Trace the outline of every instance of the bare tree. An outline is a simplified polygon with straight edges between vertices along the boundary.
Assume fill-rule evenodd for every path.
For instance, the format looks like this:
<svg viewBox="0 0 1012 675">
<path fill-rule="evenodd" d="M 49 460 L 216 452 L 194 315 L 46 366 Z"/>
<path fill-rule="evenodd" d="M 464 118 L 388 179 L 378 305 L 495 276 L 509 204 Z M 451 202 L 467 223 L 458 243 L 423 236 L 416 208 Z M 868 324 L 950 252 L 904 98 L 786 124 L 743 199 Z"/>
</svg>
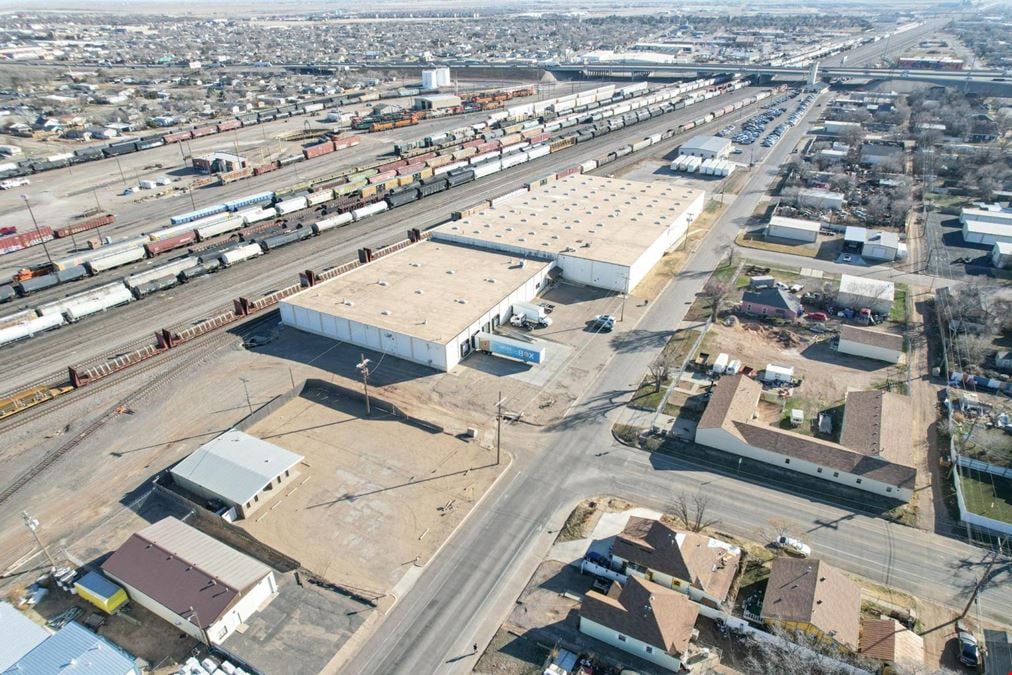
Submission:
<svg viewBox="0 0 1012 675">
<path fill-rule="evenodd" d="M 699 492 L 689 498 L 683 490 L 673 501 L 672 508 L 675 518 L 687 531 L 698 532 L 718 524 L 719 519 L 712 519 L 707 517 L 709 498 L 706 494 Z"/>
<path fill-rule="evenodd" d="M 954 340 L 955 346 L 958 352 L 958 357 L 963 361 L 965 366 L 977 365 L 983 363 L 989 354 L 992 348 L 989 340 L 981 336 L 970 334 L 960 334 Z"/>
<path fill-rule="evenodd" d="M 771 630 L 776 639 L 768 639 L 752 637 L 747 643 L 749 650 L 745 660 L 746 672 L 762 675 L 780 675 L 784 673 L 810 673 L 814 675 L 849 675 L 851 666 L 861 667 L 870 672 L 876 672 L 876 667 L 868 659 L 840 650 L 833 640 L 823 636 L 810 634 L 803 631 L 793 631 L 774 625 Z"/>
<path fill-rule="evenodd" d="M 654 385 L 654 392 L 659 392 L 663 384 L 668 380 L 670 373 L 670 367 L 662 357 L 658 357 L 648 368 L 649 373 Z"/>
<path fill-rule="evenodd" d="M 711 321 L 716 319 L 726 300 L 733 290 L 733 286 L 728 282 L 715 278 L 711 278 L 704 287 L 701 293 L 702 298 L 706 300 L 710 305 L 710 317 Z"/>
</svg>

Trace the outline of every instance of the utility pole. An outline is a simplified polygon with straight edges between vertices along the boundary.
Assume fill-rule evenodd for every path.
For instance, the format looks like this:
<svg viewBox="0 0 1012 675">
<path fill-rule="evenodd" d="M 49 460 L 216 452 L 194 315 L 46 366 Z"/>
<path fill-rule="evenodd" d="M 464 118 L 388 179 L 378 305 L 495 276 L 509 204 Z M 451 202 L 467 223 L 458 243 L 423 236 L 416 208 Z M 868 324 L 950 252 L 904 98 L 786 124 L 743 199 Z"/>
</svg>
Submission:
<svg viewBox="0 0 1012 675">
<path fill-rule="evenodd" d="M 991 570 L 1004 546 L 1004 541 L 999 539 L 996 547 L 991 553 L 991 558 L 983 574 L 978 578 L 973 591 L 962 613 L 960 618 L 965 618 L 971 607 L 977 599 Z"/>
<path fill-rule="evenodd" d="M 367 416 L 371 414 L 368 386 L 368 377 L 370 372 L 368 367 L 371 361 L 365 357 L 363 352 L 361 355 L 361 361 L 356 366 L 362 375 L 366 412 Z"/>
<path fill-rule="evenodd" d="M 248 381 L 245 377 L 239 377 L 240 381 L 242 382 L 246 400 L 249 409 L 249 413 L 252 414 L 253 410 L 249 393 L 247 385 Z"/>
<path fill-rule="evenodd" d="M 34 226 L 35 230 L 38 235 L 50 266 L 52 266 L 53 262 L 40 229 L 39 225 L 34 215 L 34 213 L 30 205 L 29 199 L 27 194 L 21 194 L 20 196 L 24 201 Z"/>
<path fill-rule="evenodd" d="M 502 407 L 504 400 L 500 390 L 498 399 L 496 404 L 497 410 L 496 418 L 497 420 L 496 455 L 496 466 L 500 464 L 501 451 Z"/>
<path fill-rule="evenodd" d="M 38 533 L 39 521 L 28 514 L 27 510 L 21 513 L 26 526 L 32 533 L 38 546 L 42 549 L 49 561 L 52 568 L 55 569 L 57 566 L 55 561 L 42 541 Z"/>
</svg>

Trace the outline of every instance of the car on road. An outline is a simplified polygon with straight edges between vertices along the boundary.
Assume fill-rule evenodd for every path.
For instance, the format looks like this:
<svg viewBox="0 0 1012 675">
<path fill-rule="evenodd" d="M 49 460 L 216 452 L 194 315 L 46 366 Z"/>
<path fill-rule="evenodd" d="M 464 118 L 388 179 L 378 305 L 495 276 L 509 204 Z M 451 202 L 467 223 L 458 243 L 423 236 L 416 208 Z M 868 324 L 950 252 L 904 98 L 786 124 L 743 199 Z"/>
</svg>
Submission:
<svg viewBox="0 0 1012 675">
<path fill-rule="evenodd" d="M 799 557 L 806 558 L 810 556 L 812 552 L 810 547 L 806 544 L 797 539 L 785 536 L 786 535 L 780 535 L 772 542 L 772 546 L 785 552 Z"/>
<path fill-rule="evenodd" d="M 601 315 L 596 315 L 590 323 L 592 328 L 600 331 L 607 332 L 611 331 L 614 327 L 615 321 L 615 317 L 611 315 L 603 314 Z"/>
<path fill-rule="evenodd" d="M 967 631 L 959 631 L 958 636 L 958 658 L 961 663 L 968 668 L 977 669 L 980 663 L 978 643 L 976 637 Z"/>
</svg>

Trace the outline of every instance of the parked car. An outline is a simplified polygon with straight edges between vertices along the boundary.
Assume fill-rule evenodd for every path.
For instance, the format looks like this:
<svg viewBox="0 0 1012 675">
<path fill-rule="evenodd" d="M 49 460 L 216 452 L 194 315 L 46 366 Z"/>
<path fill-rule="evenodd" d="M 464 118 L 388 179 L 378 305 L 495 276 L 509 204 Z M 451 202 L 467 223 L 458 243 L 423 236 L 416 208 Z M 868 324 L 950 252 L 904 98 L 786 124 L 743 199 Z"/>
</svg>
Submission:
<svg viewBox="0 0 1012 675">
<path fill-rule="evenodd" d="M 828 321 L 828 315 L 824 312 L 818 311 L 808 313 L 805 318 L 811 321 Z"/>
<path fill-rule="evenodd" d="M 978 642 L 974 635 L 967 631 L 959 631 L 958 636 L 959 661 L 966 667 L 976 669 L 980 664 Z"/>
<path fill-rule="evenodd" d="M 599 330 L 603 332 L 608 332 L 612 330 L 616 321 L 614 316 L 605 314 L 603 315 L 596 315 L 591 322 L 591 328 Z"/>
<path fill-rule="evenodd" d="M 841 257 L 841 261 L 845 263 L 853 262 L 852 261 L 852 256 L 848 254 L 843 254 Z"/>
<path fill-rule="evenodd" d="M 773 547 L 794 555 L 805 558 L 809 557 L 812 552 L 810 547 L 806 544 L 797 539 L 781 535 L 772 542 Z"/>
</svg>

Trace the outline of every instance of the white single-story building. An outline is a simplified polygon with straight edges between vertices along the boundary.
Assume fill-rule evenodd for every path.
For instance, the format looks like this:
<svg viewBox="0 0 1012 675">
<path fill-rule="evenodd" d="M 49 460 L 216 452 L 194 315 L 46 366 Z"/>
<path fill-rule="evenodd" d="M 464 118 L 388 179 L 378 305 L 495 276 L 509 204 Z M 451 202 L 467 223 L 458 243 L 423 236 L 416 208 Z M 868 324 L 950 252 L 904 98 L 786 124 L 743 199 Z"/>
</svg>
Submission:
<svg viewBox="0 0 1012 675">
<path fill-rule="evenodd" d="M 700 444 L 740 456 L 894 499 L 907 501 L 912 497 L 917 469 L 890 460 L 866 447 L 852 448 L 764 424 L 753 419 L 762 391 L 760 383 L 740 374 L 719 379 L 705 411 L 696 428 L 695 441 Z M 880 417 L 881 409 L 862 405 L 861 419 L 853 418 L 851 424 L 879 433 L 886 424 L 892 439 L 899 433 L 909 440 L 911 415 L 886 421 Z M 845 420 L 843 435 L 847 433 L 847 416 Z M 859 430 L 850 434 L 856 438 Z"/>
<path fill-rule="evenodd" d="M 303 457 L 243 432 L 232 429 L 201 446 L 170 470 L 174 482 L 188 491 L 207 499 L 220 501 L 234 509 L 234 514 L 229 519 L 245 518 L 261 507 L 297 474 L 295 467 L 302 461 Z"/>
<path fill-rule="evenodd" d="M 462 104 L 461 98 L 452 94 L 432 94 L 430 95 L 418 96 L 414 98 L 413 104 L 415 109 L 420 110 L 437 110 L 457 107 Z"/>
<path fill-rule="evenodd" d="M 680 146 L 678 151 L 680 155 L 696 156 L 704 159 L 723 158 L 728 156 L 732 148 L 732 144 L 731 140 L 719 136 L 699 135 L 691 138 L 686 141 Z"/>
<path fill-rule="evenodd" d="M 797 202 L 799 206 L 823 209 L 829 209 L 834 210 L 842 208 L 845 202 L 845 197 L 843 193 L 814 188 L 812 189 L 802 189 L 798 191 Z"/>
<path fill-rule="evenodd" d="M 903 336 L 893 333 L 847 325 L 843 325 L 840 330 L 838 346 L 838 352 L 891 363 L 897 363 L 902 359 L 904 342 Z"/>
<path fill-rule="evenodd" d="M 767 230 L 767 236 L 780 238 L 809 243 L 816 243 L 820 229 L 820 223 L 816 221 L 777 216 L 773 216 L 770 220 Z"/>
<path fill-rule="evenodd" d="M 623 293 L 630 291 L 643 279 L 667 251 L 684 243 L 689 225 L 703 212 L 704 191 L 657 183 L 641 183 L 575 174 L 531 191 L 493 201 L 493 206 L 432 230 L 431 238 L 380 258 L 282 300 L 280 307 L 282 322 L 301 330 L 327 336 L 445 371 L 450 370 L 472 350 L 478 332 L 491 333 L 510 316 L 514 303 L 531 301 L 545 286 L 552 272 L 572 282 Z"/>
<path fill-rule="evenodd" d="M 0 642 L 0 673 L 5 673 L 9 667 L 15 664 L 24 656 L 30 652 L 49 637 L 50 633 L 44 628 L 30 619 L 8 602 L 4 601 L 0 603 L 0 634 L 3 638 Z"/>
<path fill-rule="evenodd" d="M 874 313 L 885 315 L 889 313 L 893 303 L 895 294 L 895 287 L 892 282 L 844 274 L 841 277 L 836 300 L 837 305 L 856 310 L 867 308 L 871 309 Z"/>
<path fill-rule="evenodd" d="M 994 243 L 991 256 L 992 262 L 995 268 L 1005 269 L 1012 266 L 1012 242 L 998 241 Z"/>
<path fill-rule="evenodd" d="M 210 644 L 221 644 L 240 626 L 274 597 L 278 588 L 273 571 L 265 565 L 173 517 L 168 517 L 134 534 L 101 565 L 104 574 L 124 587 L 132 600 L 190 636 Z"/>
<path fill-rule="evenodd" d="M 1001 223 L 981 220 L 974 218 L 963 218 L 962 223 L 962 233 L 964 241 L 969 244 L 993 245 L 999 242 L 1012 243 L 1012 220 L 1008 223 Z"/>
<path fill-rule="evenodd" d="M 74 621 L 70 621 L 56 632 L 48 636 L 2 671 L 4 675 L 141 675 L 141 670 L 134 657 L 112 642 Z M 1 632 L 0 642 L 6 642 L 19 636 Z"/>
<path fill-rule="evenodd" d="M 892 261 L 900 257 L 901 250 L 905 250 L 899 240 L 899 236 L 896 232 L 873 231 L 868 231 L 866 239 L 862 247 L 861 254 L 863 258 L 870 260 L 877 260 Z"/>
<path fill-rule="evenodd" d="M 838 135 L 852 131 L 861 130 L 862 126 L 861 123 L 835 120 L 826 120 L 824 123 L 824 130 L 829 134 Z"/>
<path fill-rule="evenodd" d="M 624 586 L 614 581 L 607 595 L 591 590 L 584 597 L 580 611 L 579 624 L 581 632 L 608 645 L 639 657 L 668 670 L 678 672 L 689 651 L 695 624 L 699 614 L 699 606 L 682 593 L 631 575 Z"/>
</svg>

